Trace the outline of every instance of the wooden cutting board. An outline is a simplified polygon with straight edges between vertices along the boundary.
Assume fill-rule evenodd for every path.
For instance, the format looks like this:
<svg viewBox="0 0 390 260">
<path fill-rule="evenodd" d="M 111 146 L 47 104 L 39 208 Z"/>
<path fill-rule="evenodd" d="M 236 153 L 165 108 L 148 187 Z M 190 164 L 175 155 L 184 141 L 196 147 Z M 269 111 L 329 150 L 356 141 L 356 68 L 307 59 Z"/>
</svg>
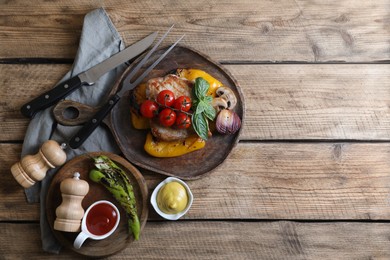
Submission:
<svg viewBox="0 0 390 260">
<path fill-rule="evenodd" d="M 133 235 L 129 234 L 126 214 L 120 205 L 106 189 L 100 184 L 92 182 L 88 176 L 90 170 L 94 167 L 91 157 L 101 155 L 106 155 L 111 159 L 126 172 L 133 186 L 136 199 L 138 216 L 141 224 L 141 231 L 140 240 L 142 240 L 142 230 L 147 220 L 148 212 L 148 206 L 147 202 L 148 196 L 148 191 L 145 179 L 137 169 L 122 157 L 111 153 L 103 152 L 95 152 L 86 154 L 76 157 L 65 164 L 56 174 L 53 178 L 48 191 L 46 203 L 46 213 L 48 222 L 57 240 L 64 246 L 82 255 L 96 257 L 101 257 L 114 254 L 127 247 L 132 242 L 136 243 L 139 241 L 134 241 Z M 82 201 L 82 205 L 85 211 L 93 202 L 100 200 L 108 200 L 115 204 L 120 211 L 121 219 L 117 230 L 110 236 L 103 240 L 95 240 L 87 239 L 80 249 L 73 248 L 73 243 L 79 232 L 62 232 L 53 229 L 54 223 L 56 217 L 55 212 L 56 208 L 61 204 L 62 200 L 60 188 L 60 184 L 64 179 L 73 177 L 74 172 L 80 172 L 80 178 L 88 182 L 89 186 L 89 192 Z"/>
</svg>

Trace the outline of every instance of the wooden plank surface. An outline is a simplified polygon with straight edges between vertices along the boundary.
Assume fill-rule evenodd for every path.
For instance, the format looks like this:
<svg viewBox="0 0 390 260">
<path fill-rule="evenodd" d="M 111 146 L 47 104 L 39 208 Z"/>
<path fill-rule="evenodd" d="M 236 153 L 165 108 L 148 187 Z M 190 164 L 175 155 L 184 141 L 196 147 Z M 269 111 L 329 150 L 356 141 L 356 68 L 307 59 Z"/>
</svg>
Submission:
<svg viewBox="0 0 390 260">
<path fill-rule="evenodd" d="M 71 67 L 71 65 L 54 65 L 28 64 L 8 65 L 0 64 L 0 111 L 0 141 L 8 141 L 23 140 L 30 120 L 22 116 L 20 109 L 22 105 L 36 97 L 40 94 L 52 88 L 67 72 Z"/>
<path fill-rule="evenodd" d="M 176 27 L 165 43 L 170 43 L 185 32 L 184 43 L 223 63 L 236 78 L 241 86 L 245 97 L 246 117 L 241 141 L 225 163 L 205 178 L 188 182 L 195 196 L 193 207 L 182 220 L 174 222 L 161 221 L 151 208 L 148 222 L 140 241 L 109 259 L 162 259 L 325 259 L 390 259 L 389 226 L 390 214 L 390 115 L 389 104 L 390 96 L 389 1 L 320 1 L 316 0 L 236 1 L 204 1 L 180 2 L 171 0 L 155 1 L 99 1 L 27 1 L 0 1 L 0 198 L 0 259 L 82 259 L 69 250 L 64 250 L 59 256 L 42 252 L 39 225 L 39 204 L 27 204 L 23 190 L 13 179 L 9 167 L 19 159 L 28 120 L 20 115 L 19 109 L 22 104 L 53 86 L 70 68 L 77 51 L 84 15 L 99 6 L 105 8 L 127 45 L 156 30 L 164 31 L 173 23 Z M 165 177 L 143 171 L 150 191 Z"/>
<path fill-rule="evenodd" d="M 387 64 L 345 64 L 341 65 L 331 64 L 320 65 L 294 64 L 286 65 L 224 65 L 237 80 L 243 91 L 246 108 L 246 116 L 241 140 L 298 140 L 302 139 L 319 140 L 329 139 L 346 140 L 390 140 L 390 112 L 389 108 L 390 68 Z M 0 140 L 20 140 L 24 138 L 28 121 L 19 112 L 20 107 L 26 102 L 54 86 L 70 68 L 70 65 L 19 65 L 1 64 L 0 69 L 0 89 L 0 112 L 0 129 L 2 133 Z"/>
<path fill-rule="evenodd" d="M 27 204 L 25 194 L 23 189 L 16 181 L 12 175 L 10 171 L 11 165 L 20 160 L 21 145 L 13 144 L 0 144 L 0 150 L 4 152 L 0 157 L 0 195 L 2 199 L 0 201 L 0 207 L 2 212 L 1 214 L 0 221 L 8 220 L 9 221 L 15 220 L 19 221 L 28 220 L 39 220 L 39 204 Z"/>
<path fill-rule="evenodd" d="M 168 259 L 318 259 L 390 259 L 390 245 L 388 237 L 390 230 L 390 225 L 383 223 L 346 223 L 342 222 L 326 223 L 300 223 L 287 221 L 275 222 L 247 222 L 203 221 L 195 222 L 148 222 L 139 241 L 107 259 L 160 259 L 164 257 Z M 84 259 L 68 249 L 63 250 L 58 256 L 42 252 L 39 234 L 39 226 L 35 224 L 24 224 L 0 223 L 0 253 L 4 259 L 22 259 L 28 255 L 30 259 Z"/>
<path fill-rule="evenodd" d="M 184 219 L 276 219 L 335 220 L 390 220 L 389 194 L 390 182 L 390 163 L 387 159 L 390 155 L 390 145 L 381 143 L 245 143 L 239 144 L 225 163 L 208 176 L 188 183 L 193 192 L 195 199 L 192 207 Z M 0 171 L 2 175 L 2 182 L 7 184 L 0 187 L 0 220 L 39 220 L 37 204 L 30 205 L 26 203 L 23 191 L 14 180 L 9 170 L 10 166 L 19 159 L 20 145 L 0 144 Z M 150 192 L 165 177 L 144 172 Z M 153 209 L 150 207 L 150 219 L 158 219 Z"/>
<path fill-rule="evenodd" d="M 282 62 L 286 61 L 323 62 L 336 61 L 359 62 L 386 61 L 390 59 L 390 53 L 388 47 L 390 36 L 388 29 L 388 0 L 355 2 L 351 0 L 345 1 L 332 0 L 324 2 L 318 1 L 283 0 L 273 1 L 192 1 L 180 2 L 169 0 L 156 2 L 151 0 L 145 1 L 64 1 L 60 2 L 36 1 L 32 4 L 19 0 L 2 2 L 0 18 L 0 58 L 13 58 L 28 57 L 73 59 L 76 53 L 84 16 L 87 12 L 99 7 L 106 8 L 113 22 L 126 42 L 131 43 L 155 30 L 163 31 L 172 24 L 176 25 L 174 32 L 169 36 L 168 41 L 171 42 L 185 32 L 184 43 L 209 55 L 214 59 L 225 62 Z"/>
<path fill-rule="evenodd" d="M 242 139 L 249 140 L 301 139 L 320 140 L 324 139 L 373 140 L 389 140 L 390 110 L 389 112 L 390 86 L 390 67 L 386 65 L 346 65 L 297 65 L 288 65 L 228 66 L 228 68 L 238 80 L 244 92 L 246 108 L 245 130 Z"/>
</svg>

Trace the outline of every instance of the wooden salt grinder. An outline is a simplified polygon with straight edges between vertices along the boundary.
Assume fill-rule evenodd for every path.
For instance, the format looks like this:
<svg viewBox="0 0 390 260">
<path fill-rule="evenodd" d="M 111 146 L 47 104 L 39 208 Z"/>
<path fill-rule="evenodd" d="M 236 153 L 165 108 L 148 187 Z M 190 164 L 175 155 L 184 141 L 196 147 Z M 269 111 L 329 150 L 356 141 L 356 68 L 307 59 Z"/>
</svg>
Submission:
<svg viewBox="0 0 390 260">
<path fill-rule="evenodd" d="M 66 153 L 64 152 L 65 146 L 60 146 L 57 142 L 52 140 L 47 140 L 42 146 L 37 154 L 33 155 L 28 155 L 22 158 L 20 162 L 16 163 L 11 167 L 11 171 L 14 177 L 19 184 L 25 188 L 28 188 L 35 184 L 36 181 L 41 181 L 46 175 L 47 170 L 60 166 L 65 163 L 66 159 Z"/>
<path fill-rule="evenodd" d="M 81 224 L 81 220 L 84 215 L 84 210 L 81 204 L 83 199 L 89 190 L 89 184 L 84 180 L 79 179 L 80 175 L 77 171 L 72 178 L 68 178 L 62 181 L 60 185 L 60 189 L 62 193 L 62 201 L 61 205 L 57 207 L 56 212 L 56 219 L 54 223 L 54 229 L 56 230 L 68 232 L 75 232 L 80 231 Z"/>
</svg>

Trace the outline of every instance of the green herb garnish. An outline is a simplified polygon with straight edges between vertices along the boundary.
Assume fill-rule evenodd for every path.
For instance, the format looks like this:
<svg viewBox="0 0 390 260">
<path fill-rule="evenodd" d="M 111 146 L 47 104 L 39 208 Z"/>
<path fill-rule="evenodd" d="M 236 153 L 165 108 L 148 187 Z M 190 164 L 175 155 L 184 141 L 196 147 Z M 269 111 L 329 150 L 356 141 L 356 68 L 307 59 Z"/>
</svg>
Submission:
<svg viewBox="0 0 390 260">
<path fill-rule="evenodd" d="M 193 127 L 198 136 L 205 140 L 209 139 L 208 138 L 208 134 L 209 128 L 208 119 L 213 121 L 216 116 L 216 112 L 211 103 L 213 98 L 206 94 L 210 86 L 208 82 L 204 79 L 200 77 L 195 79 L 195 84 L 193 88 L 193 109 L 194 113 L 192 115 L 192 121 Z"/>
</svg>

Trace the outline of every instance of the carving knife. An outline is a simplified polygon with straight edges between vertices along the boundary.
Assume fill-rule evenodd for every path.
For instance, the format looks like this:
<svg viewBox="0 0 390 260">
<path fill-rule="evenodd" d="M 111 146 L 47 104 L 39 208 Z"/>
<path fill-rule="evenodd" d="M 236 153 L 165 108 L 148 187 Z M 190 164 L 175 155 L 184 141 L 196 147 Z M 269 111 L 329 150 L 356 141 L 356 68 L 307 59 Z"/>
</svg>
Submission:
<svg viewBox="0 0 390 260">
<path fill-rule="evenodd" d="M 80 87 L 86 85 L 92 85 L 102 76 L 111 70 L 129 60 L 144 52 L 154 41 L 157 36 L 157 32 L 155 32 L 134 44 L 128 47 L 122 51 L 115 54 L 109 58 L 85 71 L 61 83 L 54 88 L 46 92 L 29 102 L 23 105 L 20 112 L 25 116 L 31 118 L 39 111 L 51 106 L 71 93 Z"/>
</svg>

